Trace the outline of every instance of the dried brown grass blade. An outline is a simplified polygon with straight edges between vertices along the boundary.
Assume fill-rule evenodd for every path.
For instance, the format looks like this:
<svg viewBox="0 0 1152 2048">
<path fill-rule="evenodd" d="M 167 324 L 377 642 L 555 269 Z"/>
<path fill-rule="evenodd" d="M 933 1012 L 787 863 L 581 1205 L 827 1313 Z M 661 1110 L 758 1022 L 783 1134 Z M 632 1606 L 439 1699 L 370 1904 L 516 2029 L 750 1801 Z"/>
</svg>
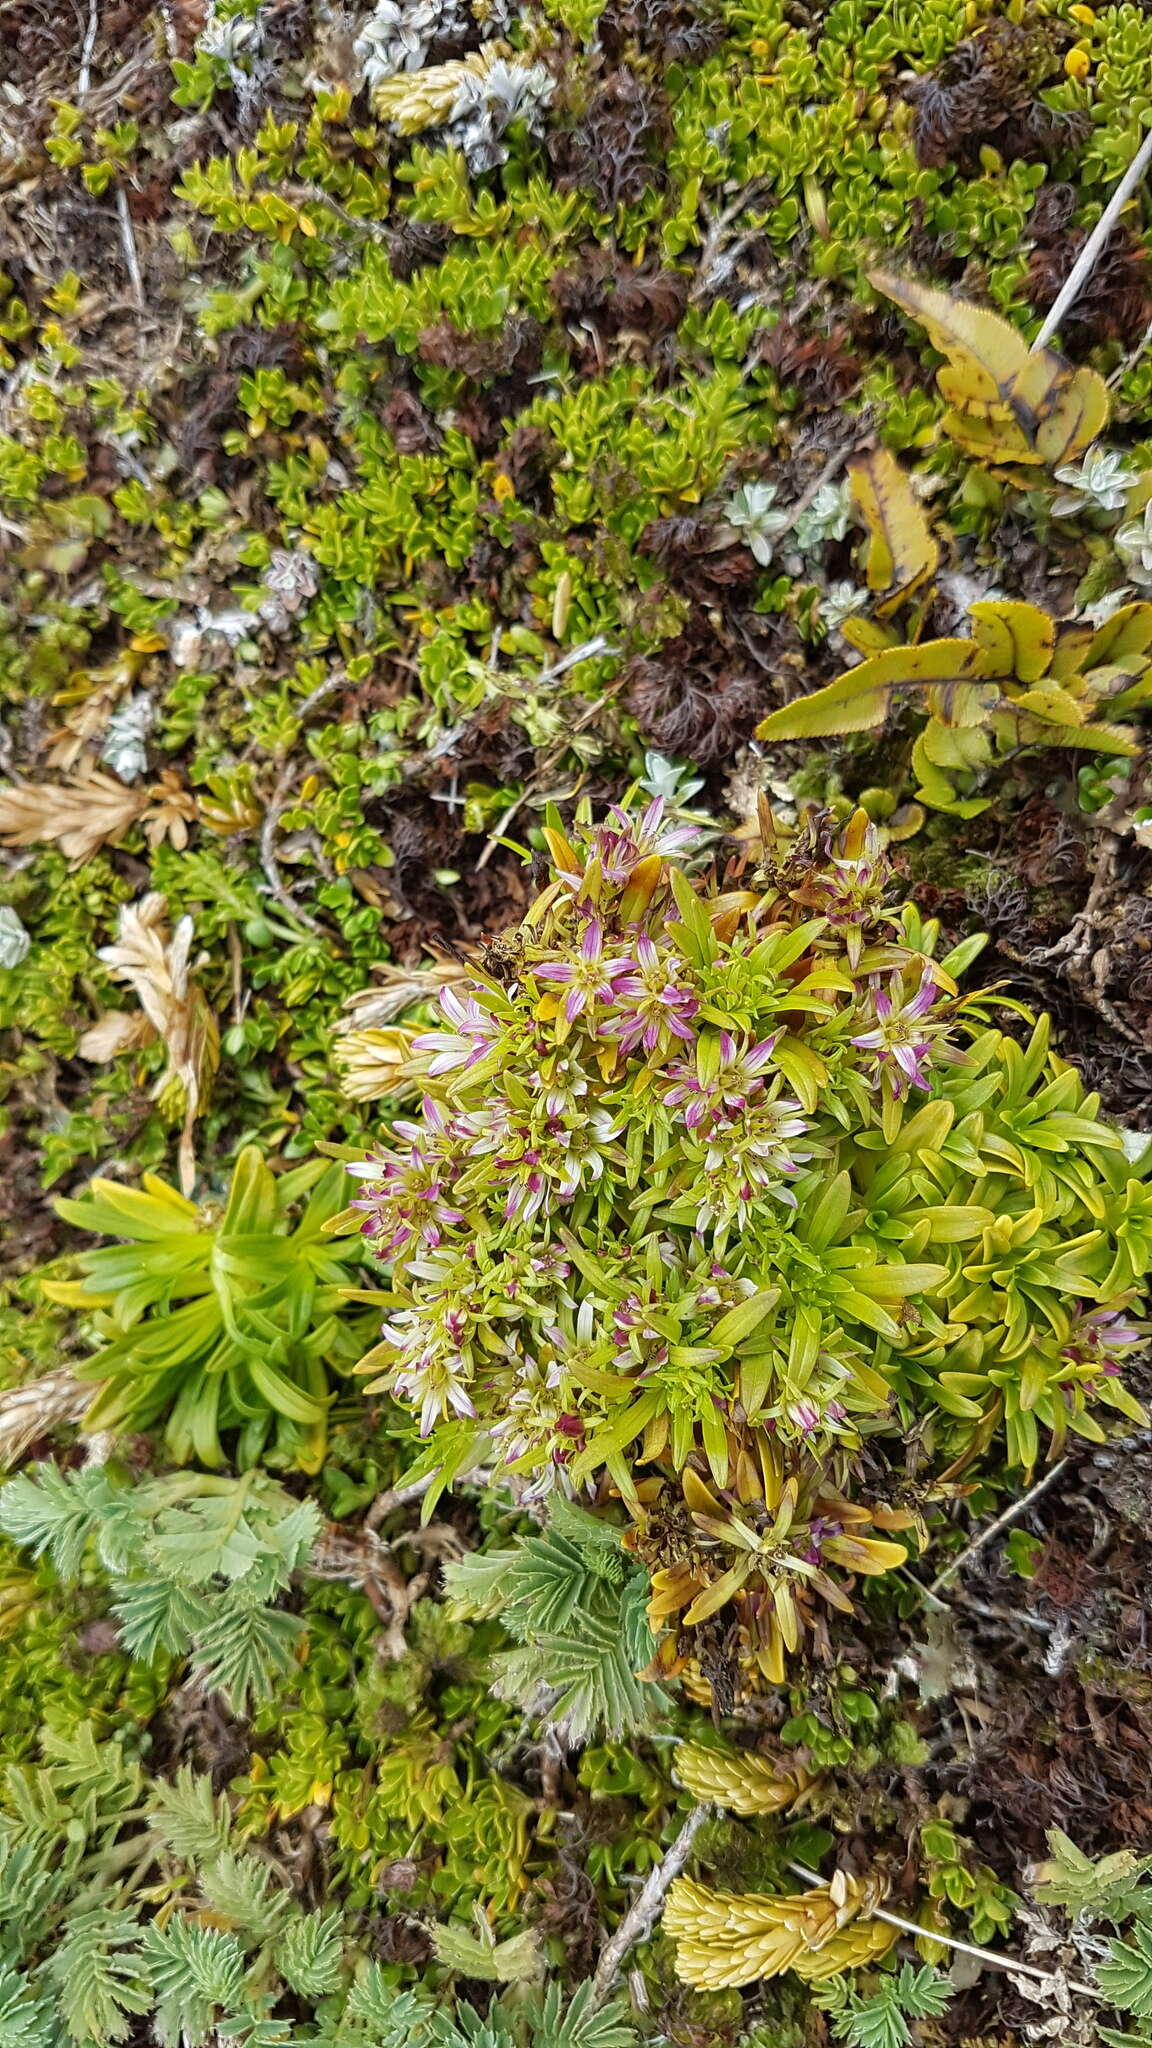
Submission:
<svg viewBox="0 0 1152 2048">
<path fill-rule="evenodd" d="M 121 910 L 117 943 L 101 950 L 99 957 L 109 966 L 114 978 L 133 987 L 148 1023 L 166 1047 L 167 1067 L 152 1091 L 155 1098 L 165 1096 L 177 1083 L 183 1095 L 184 1119 L 178 1156 L 182 1192 L 190 1194 L 195 1178 L 193 1129 L 219 1062 L 219 1034 L 215 1017 L 189 969 L 194 923 L 185 916 L 170 934 L 166 920 L 167 899 L 154 892 Z M 108 1023 L 104 1018 L 92 1030 Z"/>
<path fill-rule="evenodd" d="M 78 865 L 88 860 L 103 844 L 120 839 L 149 806 L 151 799 L 148 790 L 130 788 L 99 770 L 90 767 L 64 783 L 40 785 L 20 782 L 0 789 L 0 842 L 13 848 L 53 842 Z"/>
<path fill-rule="evenodd" d="M 9 1469 L 21 1460 L 33 1444 L 64 1424 L 79 1423 L 92 1400 L 92 1388 L 76 1382 L 67 1371 L 50 1372 L 39 1379 L 0 1393 L 0 1468 Z"/>
</svg>

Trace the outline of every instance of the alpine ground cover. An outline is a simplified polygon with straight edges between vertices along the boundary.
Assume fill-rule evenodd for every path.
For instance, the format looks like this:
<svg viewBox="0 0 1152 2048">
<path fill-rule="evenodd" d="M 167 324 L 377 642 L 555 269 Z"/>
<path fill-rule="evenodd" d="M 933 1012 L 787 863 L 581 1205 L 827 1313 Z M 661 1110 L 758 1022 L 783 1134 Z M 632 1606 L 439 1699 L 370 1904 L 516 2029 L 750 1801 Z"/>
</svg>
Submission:
<svg viewBox="0 0 1152 2048">
<path fill-rule="evenodd" d="M 3 1116 L 0 1567 L 0 2032 L 8 2040 L 679 2045 L 1139 2039 L 1149 2012 L 1141 1874 L 1152 1796 L 1147 1654 L 1139 1617 L 1149 1514 L 1141 1393 L 1152 1028 L 1145 709 L 1152 647 L 1147 262 L 1140 187 L 1052 338 L 1030 347 L 1148 125 L 1152 32 L 1139 6 L 735 3 L 313 8 L 303 0 L 134 0 L 89 14 L 0 0 L 0 842 L 0 1112 Z M 938 1934 L 1015 1956 L 1025 1975 L 953 1966 Z"/>
</svg>

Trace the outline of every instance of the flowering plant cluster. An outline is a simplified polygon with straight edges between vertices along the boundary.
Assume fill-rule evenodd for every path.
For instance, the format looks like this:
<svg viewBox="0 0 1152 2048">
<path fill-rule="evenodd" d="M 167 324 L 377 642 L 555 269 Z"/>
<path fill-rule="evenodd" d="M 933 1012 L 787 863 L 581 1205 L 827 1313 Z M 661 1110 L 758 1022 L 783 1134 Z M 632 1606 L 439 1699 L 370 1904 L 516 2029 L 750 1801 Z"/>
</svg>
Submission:
<svg viewBox="0 0 1152 2048">
<path fill-rule="evenodd" d="M 684 864 L 691 835 L 654 804 L 546 831 L 554 873 L 517 933 L 468 984 L 443 990 L 441 1026 L 412 1042 L 424 1102 L 361 1166 L 355 1220 L 390 1271 L 382 1339 L 362 1368 L 418 1412 L 429 1460 L 447 1476 L 495 1453 L 525 1495 L 622 1499 L 632 1519 L 626 1542 L 648 1569 L 663 1672 L 700 1664 L 723 1609 L 749 1682 L 779 1682 L 786 1657 L 827 1606 L 846 1608 L 854 1575 L 883 1573 L 907 1554 L 890 1534 L 916 1526 L 931 1490 L 997 1447 L 1025 1470 L 1072 1432 L 1100 1441 L 1099 1405 L 1140 1417 L 1118 1371 L 1140 1334 L 1126 1315 L 1152 1256 L 1152 1190 L 1073 1072 L 1050 1053 L 1043 1023 L 1023 1046 L 987 1025 L 988 998 L 960 997 L 955 976 L 979 951 L 977 939 L 936 960 L 937 931 L 910 906 L 890 908 L 887 860 L 862 812 L 839 839 L 814 824 L 785 846 L 766 815 L 760 865 L 748 853 L 723 876 L 692 880 Z"/>
</svg>

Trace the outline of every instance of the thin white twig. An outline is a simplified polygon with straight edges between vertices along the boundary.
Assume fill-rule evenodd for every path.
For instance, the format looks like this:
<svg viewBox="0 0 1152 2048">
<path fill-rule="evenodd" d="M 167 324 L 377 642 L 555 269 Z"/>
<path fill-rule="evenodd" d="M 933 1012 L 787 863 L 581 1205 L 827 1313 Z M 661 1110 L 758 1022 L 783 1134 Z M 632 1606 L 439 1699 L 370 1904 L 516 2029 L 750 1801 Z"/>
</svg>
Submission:
<svg viewBox="0 0 1152 2048">
<path fill-rule="evenodd" d="M 296 771 L 290 762 L 282 773 L 265 812 L 260 831 L 260 850 L 261 862 L 272 895 L 287 915 L 319 937 L 327 937 L 324 926 L 304 907 L 295 903 L 286 886 L 276 853 L 276 835 L 281 815 L 288 806 Z"/>
<path fill-rule="evenodd" d="M 143 311 L 145 303 L 143 283 L 128 204 L 127 194 L 123 185 L 117 184 L 115 197 L 122 247 L 133 295 L 137 307 Z"/>
<path fill-rule="evenodd" d="M 506 808 L 490 834 L 478 858 L 476 865 L 477 873 L 485 867 L 503 836 L 526 800 L 526 790 Z"/>
<path fill-rule="evenodd" d="M 1141 146 L 1090 235 L 1032 345 L 1033 354 L 1045 347 L 1085 285 L 1103 251 L 1120 214 L 1152 161 L 1152 128 Z"/>
<path fill-rule="evenodd" d="M 339 220 L 341 224 L 373 241 L 384 243 L 388 238 L 388 229 L 378 222 L 362 218 L 351 213 L 320 185 L 307 182 L 281 187 L 284 198 L 291 201 L 312 203 L 322 205 Z"/>
<path fill-rule="evenodd" d="M 723 252 L 726 231 L 747 208 L 758 201 L 769 189 L 769 181 L 759 177 L 746 186 L 731 203 L 710 221 L 696 266 L 696 281 L 690 294 L 692 301 L 704 296 L 715 287 L 714 268 Z"/>
<path fill-rule="evenodd" d="M 709 1804 L 701 1803 L 693 1807 L 681 1830 L 661 1861 L 650 1873 L 635 1901 L 602 1951 L 592 1984 L 591 2002 L 594 2007 L 602 2004 L 611 1991 L 628 1953 L 651 1934 L 667 1891 L 687 1863 L 696 1835 L 713 1810 Z"/>
<path fill-rule="evenodd" d="M 341 667 L 335 670 L 293 709 L 292 716 L 297 723 L 302 724 L 321 703 L 341 689 L 347 682 L 348 678 L 345 670 Z"/>
<path fill-rule="evenodd" d="M 99 24 L 99 0 L 90 0 L 89 15 L 81 56 L 76 92 L 78 100 L 84 98 L 89 90 L 91 79 L 91 65 Z"/>
<path fill-rule="evenodd" d="M 1005 1528 L 1014 1521 L 1055 1484 L 1069 1466 L 1070 1460 L 1066 1457 L 1061 1459 L 1023 1496 L 1012 1504 L 957 1556 L 936 1578 L 927 1590 L 931 1596 L 936 1596 L 940 1588 L 955 1576 Z"/>
<path fill-rule="evenodd" d="M 1050 1982 L 1054 1973 L 957 1939 L 877 1907 L 864 1917 L 875 1918 L 919 1938 L 940 1943 L 955 1952 L 965 1954 L 1011 1974 L 1027 1976 L 1045 1984 Z M 798 1863 L 788 1862 L 787 1869 L 813 1887 L 824 1887 L 825 1879 Z M 1095 1987 L 1069 1979 L 1062 1979 L 1068 1989 L 1099 2001 L 1100 1993 Z"/>
<path fill-rule="evenodd" d="M 555 663 L 541 671 L 535 679 L 535 687 L 539 688 L 555 681 L 572 668 L 586 660 L 619 654 L 620 649 L 610 643 L 604 635 L 598 635 L 570 650 Z M 502 837 L 517 814 L 539 787 L 539 777 L 534 778 L 505 811 L 489 835 L 476 863 L 476 872 L 486 867 Z M 578 732 L 593 719 L 612 693 L 610 689 L 595 700 L 569 728 L 569 736 Z M 551 757 L 545 767 L 553 766 L 567 746 L 567 736 L 559 750 Z"/>
<path fill-rule="evenodd" d="M 135 457 L 122 438 L 115 434 L 109 434 L 105 437 L 108 444 L 114 451 L 128 473 L 146 488 L 151 489 L 154 480 L 142 463 Z"/>
<path fill-rule="evenodd" d="M 852 438 L 828 457 L 818 475 L 805 489 L 790 510 L 787 521 L 774 531 L 772 538 L 774 547 L 791 532 L 825 486 L 831 482 L 845 466 L 849 457 L 868 435 L 873 425 L 872 407 L 866 407 L 851 423 L 853 431 Z"/>
<path fill-rule="evenodd" d="M 600 634 L 568 651 L 553 664 L 540 672 L 536 679 L 537 686 L 552 682 L 583 661 L 606 655 L 614 655 L 620 651 L 608 641 L 607 636 Z"/>
<path fill-rule="evenodd" d="M 441 1468 L 437 1467 L 417 1480 L 401 1483 L 380 1493 L 370 1506 L 364 1518 L 363 1528 L 374 1532 L 391 1512 L 400 1507 L 411 1505 L 424 1498 L 439 1476 Z M 479 1466 L 457 1474 L 453 1482 L 453 1488 L 475 1483 L 487 1476 Z"/>
</svg>

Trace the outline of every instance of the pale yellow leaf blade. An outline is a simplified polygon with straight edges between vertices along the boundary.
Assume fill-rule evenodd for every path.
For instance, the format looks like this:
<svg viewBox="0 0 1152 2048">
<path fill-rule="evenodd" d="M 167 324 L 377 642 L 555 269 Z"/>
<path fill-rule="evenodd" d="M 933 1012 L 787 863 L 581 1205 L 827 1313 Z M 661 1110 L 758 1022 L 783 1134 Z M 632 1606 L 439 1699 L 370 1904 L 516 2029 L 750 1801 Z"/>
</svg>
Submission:
<svg viewBox="0 0 1152 2048">
<path fill-rule="evenodd" d="M 909 279 L 881 269 L 869 272 L 869 282 L 925 328 L 933 347 L 946 356 L 956 376 L 940 388 L 954 405 L 961 390 L 964 409 L 979 412 L 983 409 L 1008 406 L 1011 384 L 1027 369 L 1028 349 L 1022 335 L 991 311 Z"/>
<path fill-rule="evenodd" d="M 1037 430 L 1035 440 L 1037 457 L 1050 467 L 1075 461 L 1106 428 L 1110 414 L 1109 392 L 1102 378 L 1089 367 L 1081 367 L 1074 375 L 1049 417 L 1043 420 Z"/>
<path fill-rule="evenodd" d="M 866 576 L 870 590 L 892 592 L 880 611 L 884 615 L 913 593 L 934 573 L 939 561 L 939 548 L 931 532 L 927 517 L 908 476 L 887 448 L 879 446 L 853 458 L 848 465 L 853 498 L 870 537 L 866 554 Z"/>
<path fill-rule="evenodd" d="M 1053 349 L 1030 350 L 1018 331 L 992 311 L 881 269 L 868 274 L 870 282 L 924 327 L 933 346 L 948 359 L 937 373 L 937 384 L 950 409 L 943 423 L 945 431 L 967 452 L 990 461 L 1055 465 L 1070 461 L 1085 450 L 1107 424 L 1110 400 L 1104 382 L 1090 369 L 1076 369 Z"/>
<path fill-rule="evenodd" d="M 1055 650 L 1057 634 L 1054 620 L 1038 607 L 1016 600 L 981 600 L 972 604 L 970 611 L 976 640 L 987 646 L 994 661 L 996 674 L 1026 683 L 1037 682 L 1048 673 Z"/>
</svg>

